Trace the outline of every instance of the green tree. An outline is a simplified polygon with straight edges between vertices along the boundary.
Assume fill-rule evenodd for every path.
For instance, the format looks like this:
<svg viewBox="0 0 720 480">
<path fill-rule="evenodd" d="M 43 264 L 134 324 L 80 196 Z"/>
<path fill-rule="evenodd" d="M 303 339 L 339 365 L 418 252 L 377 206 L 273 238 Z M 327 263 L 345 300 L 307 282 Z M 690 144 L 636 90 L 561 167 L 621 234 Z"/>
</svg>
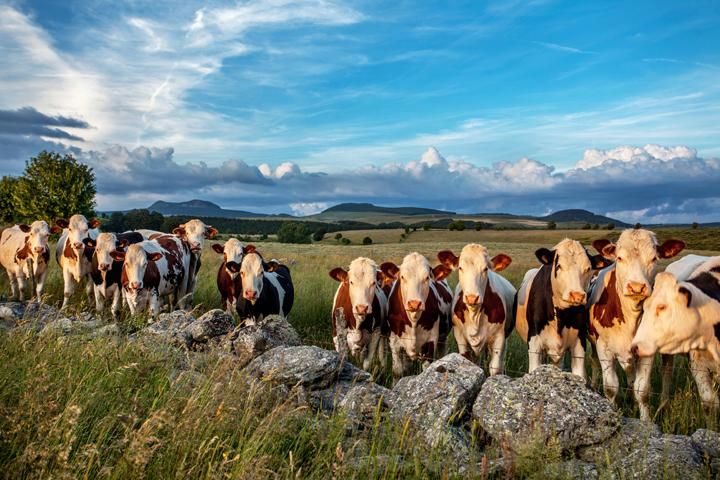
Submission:
<svg viewBox="0 0 720 480">
<path fill-rule="evenodd" d="M 293 243 L 300 244 L 311 243 L 310 238 L 311 233 L 308 227 L 302 222 L 287 222 L 282 225 L 277 232 L 278 240 L 282 243 Z"/>
<path fill-rule="evenodd" d="M 111 212 L 109 219 L 106 221 L 104 221 L 102 226 L 103 230 L 111 232 L 123 232 L 129 229 L 126 225 L 125 220 L 125 215 L 121 212 Z"/>
<path fill-rule="evenodd" d="M 338 240 L 338 243 L 343 236 L 342 233 L 338 232 L 339 233 L 336 233 L 334 237 L 337 242 Z"/>
<path fill-rule="evenodd" d="M 424 231 L 429 231 L 430 229 L 430 224 L 428 223 L 424 223 L 422 227 Z"/>
<path fill-rule="evenodd" d="M 341 243 L 344 245 L 348 245 L 352 242 L 351 241 L 350 239 L 345 237 L 344 239 L 343 237 Z"/>
<path fill-rule="evenodd" d="M 475 225 L 475 229 L 476 231 L 480 231 L 483 230 L 483 226 L 482 222 L 477 221 Z"/>
<path fill-rule="evenodd" d="M 312 234 L 312 240 L 316 242 L 322 241 L 324 237 L 327 233 L 327 229 L 326 227 L 322 227 L 318 229 Z"/>
<path fill-rule="evenodd" d="M 364 237 L 362 242 L 364 246 L 365 245 L 371 245 L 373 242 L 371 238 L 372 237 L 367 236 L 365 237 Z"/>
<path fill-rule="evenodd" d="M 592 229 L 592 225 L 589 223 L 587 223 L 582 226 L 583 231 L 584 230 L 590 230 Z"/>
<path fill-rule="evenodd" d="M 134 230 L 141 229 L 162 230 L 164 224 L 165 218 L 163 215 L 158 212 L 151 212 L 147 209 L 134 209 L 127 212 L 124 216 L 124 222 L 126 229 Z"/>
<path fill-rule="evenodd" d="M 16 177 L 4 176 L 0 180 L 0 225 L 13 223 L 15 221 L 17 214 L 13 202 L 13 193 L 18 180 Z"/>
<path fill-rule="evenodd" d="M 634 225 L 634 229 L 641 229 L 642 227 L 640 223 L 638 222 Z"/>
<path fill-rule="evenodd" d="M 59 217 L 67 217 L 78 213 L 89 217 L 94 214 L 96 189 L 94 182 L 95 178 L 92 168 L 79 162 L 70 153 L 63 156 L 57 153 L 44 151 L 27 162 L 24 173 L 18 180 L 13 191 L 13 200 L 19 217 L 27 220 L 41 218 L 51 221 Z"/>
<path fill-rule="evenodd" d="M 598 230 L 599 228 L 599 224 L 594 224 L 593 226 L 593 230 Z"/>
<path fill-rule="evenodd" d="M 408 234 L 410 233 L 410 228 L 409 226 L 405 226 L 404 229 L 405 233 Z"/>
<path fill-rule="evenodd" d="M 616 225 L 612 222 L 611 222 L 607 224 L 606 229 L 609 230 L 614 230 L 615 226 Z"/>
<path fill-rule="evenodd" d="M 547 225 L 547 229 L 550 230 L 554 230 L 558 227 L 557 226 L 556 222 L 552 221 L 548 221 Z"/>
<path fill-rule="evenodd" d="M 699 227 L 699 223 L 697 222 L 693 222 L 692 225 L 692 229 L 698 229 Z"/>
</svg>

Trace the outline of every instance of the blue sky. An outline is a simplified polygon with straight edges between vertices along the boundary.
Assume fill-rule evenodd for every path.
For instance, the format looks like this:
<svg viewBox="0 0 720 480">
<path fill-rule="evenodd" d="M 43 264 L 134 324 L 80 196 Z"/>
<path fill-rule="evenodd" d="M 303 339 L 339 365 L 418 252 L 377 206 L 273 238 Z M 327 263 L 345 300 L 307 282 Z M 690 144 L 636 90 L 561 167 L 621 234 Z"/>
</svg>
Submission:
<svg viewBox="0 0 720 480">
<path fill-rule="evenodd" d="M 96 168 L 101 209 L 143 207 L 155 200 L 211 199 L 224 206 L 272 212 L 310 213 L 342 201 L 370 201 L 390 205 L 427 205 L 468 212 L 493 211 L 536 214 L 576 206 L 630 220 L 667 221 L 720 220 L 714 188 L 720 176 L 720 6 L 713 2 L 572 2 L 552 1 L 392 2 L 324 0 L 269 0 L 196 2 L 92 0 L 67 2 L 15 1 L 0 3 L 0 147 L 0 174 L 19 174 L 26 160 L 42 148 L 71 151 Z"/>
</svg>

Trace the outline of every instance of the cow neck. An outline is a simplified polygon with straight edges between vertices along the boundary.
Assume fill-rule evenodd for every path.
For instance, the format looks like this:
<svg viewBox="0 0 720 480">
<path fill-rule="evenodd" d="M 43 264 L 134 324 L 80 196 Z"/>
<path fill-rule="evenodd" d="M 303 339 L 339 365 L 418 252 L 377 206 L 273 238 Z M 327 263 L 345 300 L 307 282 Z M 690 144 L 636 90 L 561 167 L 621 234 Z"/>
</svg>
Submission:
<svg viewBox="0 0 720 480">
<path fill-rule="evenodd" d="M 633 333 L 637 330 L 643 311 L 643 300 L 637 301 L 621 293 L 621 286 L 617 280 L 615 264 L 613 265 L 610 278 L 606 290 L 616 298 L 612 301 L 616 302 L 620 307 L 617 312 L 618 325 L 627 322 L 632 328 Z"/>
<path fill-rule="evenodd" d="M 491 278 L 489 274 L 483 297 L 483 301 L 478 309 L 474 311 L 467 306 L 464 301 L 464 293 L 462 289 L 459 291 L 458 300 L 455 305 L 454 313 L 464 324 L 466 320 L 473 320 L 478 323 L 482 318 L 484 314 L 487 319 L 487 322 L 493 324 L 502 324 L 505 320 L 505 308 L 499 295 L 491 288 Z"/>
<path fill-rule="evenodd" d="M 391 330 L 398 336 L 402 334 L 406 326 L 412 327 L 412 323 L 405 308 L 405 303 L 402 294 L 399 280 L 395 282 L 391 292 L 390 305 L 390 320 Z M 439 307 L 437 295 L 442 295 L 438 283 L 434 281 L 425 300 L 425 308 L 415 325 L 421 326 L 426 330 L 431 330 L 437 318 Z M 437 292 L 436 296 L 433 292 L 433 288 Z"/>
</svg>

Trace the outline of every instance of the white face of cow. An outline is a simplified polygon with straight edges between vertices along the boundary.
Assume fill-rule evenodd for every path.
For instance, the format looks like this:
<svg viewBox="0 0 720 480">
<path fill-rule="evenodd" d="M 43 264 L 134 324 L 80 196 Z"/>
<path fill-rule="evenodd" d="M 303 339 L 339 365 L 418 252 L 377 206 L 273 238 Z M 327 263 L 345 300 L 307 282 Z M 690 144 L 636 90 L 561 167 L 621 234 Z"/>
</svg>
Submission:
<svg viewBox="0 0 720 480">
<path fill-rule="evenodd" d="M 50 228 L 45 221 L 40 220 L 34 222 L 30 225 L 20 225 L 21 230 L 28 235 L 27 241 L 26 241 L 30 249 L 30 255 L 36 260 L 43 254 L 48 251 L 48 239 L 50 232 Z"/>
<path fill-rule="evenodd" d="M 200 219 L 193 219 L 181 225 L 172 231 L 181 238 L 188 243 L 191 251 L 197 253 L 202 251 L 205 239 L 212 238 L 218 233 L 217 229 L 205 224 Z"/>
<path fill-rule="evenodd" d="M 330 273 L 331 277 L 340 282 L 347 282 L 349 294 L 354 316 L 360 321 L 367 315 L 373 313 L 372 306 L 374 302 L 378 275 L 378 267 L 374 261 L 365 257 L 359 257 L 351 262 L 348 271 L 341 268 L 333 269 Z"/>
<path fill-rule="evenodd" d="M 402 264 L 398 267 L 391 263 L 384 263 L 381 267 L 384 274 L 394 278 L 398 281 L 394 288 L 400 288 L 401 295 L 408 318 L 413 322 L 418 322 L 426 306 L 426 301 L 430 292 L 430 281 L 445 279 L 451 270 L 443 265 L 439 265 L 433 269 L 426 258 L 415 251 L 407 255 L 403 260 Z"/>
<path fill-rule="evenodd" d="M 657 270 L 657 263 L 660 258 L 670 258 L 678 254 L 684 248 L 685 244 L 678 240 L 669 240 L 659 246 L 654 233 L 643 229 L 629 229 L 622 232 L 616 244 L 610 243 L 603 247 L 601 253 L 606 257 L 615 261 L 615 270 L 618 293 L 639 302 L 643 300 L 652 294 L 652 286 Z"/>
<path fill-rule="evenodd" d="M 150 253 L 146 252 L 141 243 L 133 244 L 128 247 L 127 252 L 116 251 L 112 252 L 112 258 L 119 261 L 124 260 L 123 273 L 124 271 L 123 286 L 128 290 L 136 292 L 144 287 L 144 280 L 147 268 L 149 263 L 156 261 L 162 257 L 162 253 L 156 252 Z"/>
<path fill-rule="evenodd" d="M 240 271 L 240 268 L 245 251 L 245 248 L 239 240 L 235 238 L 231 238 L 226 241 L 224 245 L 216 244 L 211 245 L 216 252 L 224 255 L 225 265 L 225 269 L 231 278 L 236 278 Z"/>
<path fill-rule="evenodd" d="M 500 254 L 491 259 L 488 252 L 487 248 L 479 244 L 468 244 L 463 248 L 459 257 L 455 256 L 450 250 L 438 252 L 438 258 L 445 266 L 458 270 L 459 284 L 463 294 L 463 302 L 471 309 L 477 309 L 482 305 L 486 288 L 488 283 L 488 274 L 489 270 L 501 271 L 508 267 L 512 260 L 508 255 Z"/>
<path fill-rule="evenodd" d="M 106 272 L 110 271 L 114 260 L 111 255 L 119 246 L 116 236 L 112 233 L 100 233 L 95 241 L 95 254 L 97 261 L 98 269 L 102 272 Z"/>
<path fill-rule="evenodd" d="M 90 229 L 94 229 L 100 227 L 100 221 L 96 219 L 93 219 L 89 222 L 83 215 L 77 214 L 72 216 L 71 216 L 69 220 L 63 219 L 57 219 L 56 224 L 60 227 L 66 229 L 68 234 L 67 238 L 70 245 L 78 254 L 79 257 L 85 247 L 84 241 L 89 238 L 89 233 Z"/>
<path fill-rule="evenodd" d="M 665 354 L 674 354 L 687 352 L 699 345 L 694 345 L 703 333 L 702 322 L 698 304 L 700 299 L 694 300 L 695 296 L 702 297 L 691 293 L 692 286 L 679 283 L 672 274 L 663 272 L 657 275 L 653 292 L 644 304 L 642 320 L 633 340 L 632 345 L 633 352 L 639 356 L 651 356 L 658 352 Z M 713 335 L 711 328 L 709 334 Z"/>
<path fill-rule="evenodd" d="M 552 269 L 550 274 L 554 303 L 556 307 L 563 308 L 585 305 L 587 301 L 587 293 L 594 268 L 602 268 L 605 264 L 595 264 L 595 258 L 591 259 L 583 246 L 577 241 L 569 239 L 564 239 L 554 247 L 552 251 L 545 248 L 540 249 L 536 251 L 536 256 L 543 264 L 547 265 Z"/>
<path fill-rule="evenodd" d="M 264 269 L 262 259 L 259 254 L 253 252 L 246 254 L 242 260 L 240 271 L 243 289 L 243 298 L 249 301 L 253 304 L 258 300 L 262 292 L 264 273 Z"/>
</svg>

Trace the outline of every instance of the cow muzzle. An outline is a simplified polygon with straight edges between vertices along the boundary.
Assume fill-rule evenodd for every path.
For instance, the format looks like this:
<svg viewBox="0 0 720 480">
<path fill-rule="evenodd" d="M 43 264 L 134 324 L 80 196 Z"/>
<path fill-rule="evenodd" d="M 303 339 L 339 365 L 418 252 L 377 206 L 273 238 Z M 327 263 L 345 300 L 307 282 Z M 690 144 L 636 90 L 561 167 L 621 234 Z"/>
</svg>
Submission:
<svg viewBox="0 0 720 480">
<path fill-rule="evenodd" d="M 33 251 L 37 254 L 41 254 L 45 253 L 46 249 L 46 248 L 41 246 L 37 246 L 33 248 Z"/>
<path fill-rule="evenodd" d="M 84 248 L 85 247 L 84 243 L 80 242 L 74 242 L 73 244 L 73 248 L 77 250 L 80 250 Z"/>
<path fill-rule="evenodd" d="M 139 290 L 142 288 L 142 284 L 139 282 L 130 282 L 129 285 L 130 290 Z"/>
<path fill-rule="evenodd" d="M 359 304 L 355 306 L 355 313 L 362 316 L 366 315 L 370 313 L 369 305 Z"/>
<path fill-rule="evenodd" d="M 110 270 L 110 265 L 108 264 L 103 263 L 98 265 L 98 269 L 102 272 L 106 272 Z"/>
<path fill-rule="evenodd" d="M 243 294 L 244 298 L 249 301 L 253 304 L 257 301 L 257 292 L 254 290 L 245 290 Z"/>
<path fill-rule="evenodd" d="M 568 303 L 575 305 L 585 305 L 587 298 L 587 294 L 584 292 L 575 291 L 571 291 L 568 295 Z"/>
<path fill-rule="evenodd" d="M 647 283 L 641 282 L 629 282 L 626 284 L 625 295 L 627 296 L 639 299 L 644 299 L 648 297 L 650 292 Z"/>
<path fill-rule="evenodd" d="M 190 246 L 190 251 L 194 253 L 200 252 L 202 249 L 201 245 L 196 243 Z"/>
<path fill-rule="evenodd" d="M 472 309 L 476 309 L 480 306 L 481 302 L 480 296 L 478 295 L 470 294 L 464 296 L 464 301 L 467 306 Z"/>
<path fill-rule="evenodd" d="M 423 303 L 419 300 L 411 300 L 407 302 L 407 304 L 406 309 L 410 312 L 419 312 L 423 310 Z"/>
</svg>

